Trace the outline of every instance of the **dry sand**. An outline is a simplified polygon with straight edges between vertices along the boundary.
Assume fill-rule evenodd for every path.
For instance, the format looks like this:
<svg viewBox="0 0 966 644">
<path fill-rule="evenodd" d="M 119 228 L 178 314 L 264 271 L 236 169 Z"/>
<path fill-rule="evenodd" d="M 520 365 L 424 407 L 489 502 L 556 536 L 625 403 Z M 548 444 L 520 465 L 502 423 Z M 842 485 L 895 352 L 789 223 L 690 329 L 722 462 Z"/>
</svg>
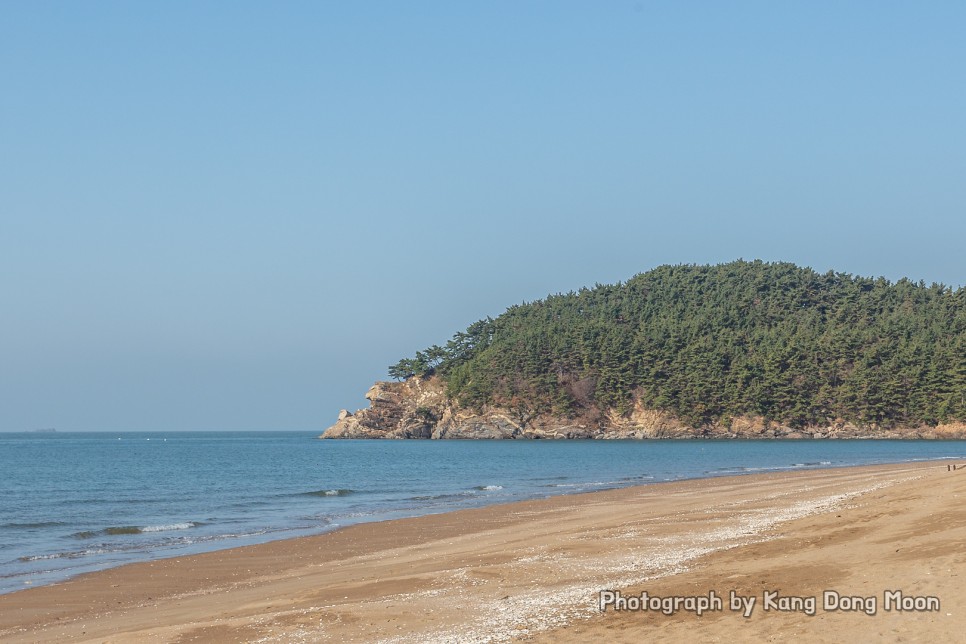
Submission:
<svg viewBox="0 0 966 644">
<path fill-rule="evenodd" d="M 966 631 L 966 591 L 958 578 L 966 556 L 966 468 L 954 472 L 935 462 L 697 480 L 530 501 L 424 517 L 353 526 L 329 534 L 122 567 L 82 576 L 67 582 L 0 596 L 0 641 L 181 642 L 341 642 L 628 641 L 955 641 Z M 724 607 L 700 615 L 684 609 L 671 616 L 650 610 L 600 613 L 597 602 L 602 589 L 618 589 L 626 596 L 722 596 Z M 824 610 L 822 593 L 828 589 L 844 595 L 876 598 L 875 614 Z M 884 592 L 892 590 L 909 596 L 938 597 L 939 611 L 885 611 Z M 814 614 L 763 608 L 763 592 L 817 599 Z M 729 607 L 729 591 L 757 600 L 749 618 Z"/>
</svg>

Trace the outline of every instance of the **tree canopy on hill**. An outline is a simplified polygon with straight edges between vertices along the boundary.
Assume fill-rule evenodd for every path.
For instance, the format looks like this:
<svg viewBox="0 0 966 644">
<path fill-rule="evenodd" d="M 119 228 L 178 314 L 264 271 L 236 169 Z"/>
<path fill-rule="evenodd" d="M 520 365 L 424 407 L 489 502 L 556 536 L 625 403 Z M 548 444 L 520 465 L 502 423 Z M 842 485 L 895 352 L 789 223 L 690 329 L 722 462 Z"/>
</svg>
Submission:
<svg viewBox="0 0 966 644">
<path fill-rule="evenodd" d="M 462 406 L 480 408 L 490 404 L 568 418 L 601 409 L 627 412 L 637 399 L 646 407 L 670 412 L 697 427 L 744 415 L 756 415 L 797 428 L 840 420 L 886 427 L 966 420 L 966 290 L 902 279 L 896 283 L 833 272 L 822 274 L 790 264 L 739 261 L 715 266 L 663 266 L 616 285 L 601 285 L 514 306 L 495 319 L 478 320 L 443 346 L 434 346 L 390 367 L 389 376 L 399 379 L 437 374 L 446 382 L 448 394 Z"/>
</svg>

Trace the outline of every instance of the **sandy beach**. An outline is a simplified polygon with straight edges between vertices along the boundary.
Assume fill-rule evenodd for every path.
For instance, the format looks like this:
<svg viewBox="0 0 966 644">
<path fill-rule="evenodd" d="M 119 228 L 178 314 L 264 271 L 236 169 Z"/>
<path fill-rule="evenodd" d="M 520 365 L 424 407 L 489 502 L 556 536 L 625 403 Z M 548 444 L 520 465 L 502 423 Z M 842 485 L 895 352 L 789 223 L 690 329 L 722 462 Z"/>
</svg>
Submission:
<svg viewBox="0 0 966 644">
<path fill-rule="evenodd" d="M 126 566 L 90 574 L 65 582 L 0 596 L 0 642 L 168 642 L 336 642 L 643 641 L 779 641 L 948 640 L 966 630 L 966 591 L 958 578 L 966 556 L 966 469 L 949 471 L 947 461 L 693 480 L 529 501 L 409 519 L 357 525 L 322 535 Z M 615 591 L 601 612 L 601 591 Z"/>
</svg>

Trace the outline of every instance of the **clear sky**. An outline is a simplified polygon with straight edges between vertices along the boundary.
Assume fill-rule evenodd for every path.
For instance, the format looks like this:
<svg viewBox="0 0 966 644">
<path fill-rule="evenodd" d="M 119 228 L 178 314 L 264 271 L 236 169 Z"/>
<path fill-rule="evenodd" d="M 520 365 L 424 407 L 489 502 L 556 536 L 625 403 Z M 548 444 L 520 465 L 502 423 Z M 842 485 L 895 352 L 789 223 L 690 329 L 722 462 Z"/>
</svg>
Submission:
<svg viewBox="0 0 966 644">
<path fill-rule="evenodd" d="M 740 258 L 790 261 L 822 270 L 962 285 L 966 269 L 966 4 L 959 2 L 629 2 L 5 2 L 0 5 L 0 431 L 53 427 L 65 430 L 324 429 L 341 409 L 364 407 L 363 393 L 395 362 L 515 303 L 585 286 L 622 280 L 664 263 L 716 263 Z"/>
</svg>

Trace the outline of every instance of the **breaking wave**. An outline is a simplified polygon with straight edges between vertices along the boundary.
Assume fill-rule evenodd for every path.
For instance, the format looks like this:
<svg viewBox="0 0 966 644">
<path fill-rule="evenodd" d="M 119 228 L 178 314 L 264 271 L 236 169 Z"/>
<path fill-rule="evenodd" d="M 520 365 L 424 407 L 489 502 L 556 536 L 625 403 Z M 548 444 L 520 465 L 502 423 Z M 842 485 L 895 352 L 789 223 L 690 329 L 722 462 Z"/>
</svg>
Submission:
<svg viewBox="0 0 966 644">
<path fill-rule="evenodd" d="M 204 524 L 192 521 L 170 524 L 142 526 L 112 526 L 99 530 L 92 531 L 90 530 L 77 532 L 70 536 L 79 539 L 88 539 L 103 536 L 132 535 L 150 533 L 184 530 L 190 529 Z"/>
<path fill-rule="evenodd" d="M 320 490 L 301 493 L 305 496 L 330 497 L 336 497 L 347 496 L 355 493 L 355 491 L 350 489 L 328 489 L 326 490 Z"/>
</svg>

